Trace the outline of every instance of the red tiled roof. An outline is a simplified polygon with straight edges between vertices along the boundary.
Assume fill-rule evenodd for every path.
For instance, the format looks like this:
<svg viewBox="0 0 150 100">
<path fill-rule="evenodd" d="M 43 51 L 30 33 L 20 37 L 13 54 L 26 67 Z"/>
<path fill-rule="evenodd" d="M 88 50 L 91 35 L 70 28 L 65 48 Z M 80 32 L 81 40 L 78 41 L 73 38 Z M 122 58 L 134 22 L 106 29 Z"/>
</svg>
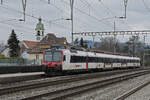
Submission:
<svg viewBox="0 0 150 100">
<path fill-rule="evenodd" d="M 29 50 L 30 49 L 31 49 L 35 47 L 39 42 L 33 41 L 28 41 L 24 40 L 23 42 L 25 43 Z"/>
<path fill-rule="evenodd" d="M 59 38 L 54 35 L 55 34 L 49 33 L 39 42 L 35 42 L 37 43 L 33 42 L 31 43 L 35 44 L 33 43 L 37 44 L 31 48 L 28 49 L 31 49 L 27 52 L 32 53 L 43 53 L 44 50 L 50 48 L 50 46 L 57 44 L 58 45 L 63 45 L 63 46 L 67 44 L 67 41 L 65 37 L 63 37 Z M 32 41 L 28 41 L 30 42 Z"/>
<path fill-rule="evenodd" d="M 40 42 L 40 44 L 51 44 L 49 45 L 55 44 L 59 44 L 64 45 L 64 41 L 65 42 L 67 43 L 67 42 L 66 38 L 62 37 L 60 38 L 56 37 L 53 33 L 48 33 Z"/>
</svg>

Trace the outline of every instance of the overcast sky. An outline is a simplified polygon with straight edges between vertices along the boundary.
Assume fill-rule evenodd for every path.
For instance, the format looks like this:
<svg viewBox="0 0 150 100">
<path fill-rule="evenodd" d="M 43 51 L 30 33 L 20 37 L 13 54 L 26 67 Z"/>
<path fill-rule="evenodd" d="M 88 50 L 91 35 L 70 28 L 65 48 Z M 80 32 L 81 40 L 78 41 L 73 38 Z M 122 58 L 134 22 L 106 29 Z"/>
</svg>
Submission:
<svg viewBox="0 0 150 100">
<path fill-rule="evenodd" d="M 65 20 L 65 19 L 70 18 L 70 6 L 69 1 L 71 0 L 50 0 L 50 4 L 48 4 L 48 0 L 27 0 L 27 4 L 26 13 L 27 13 L 25 22 L 19 22 L 18 19 L 23 18 L 22 9 L 22 0 L 3 0 L 3 5 L 0 5 L 0 41 L 4 41 L 6 43 L 12 29 L 14 29 L 20 40 L 35 40 L 35 26 L 38 21 L 37 17 L 38 18 L 40 17 L 44 20 L 43 22 L 45 26 L 45 34 L 50 33 L 55 33 L 56 36 L 61 37 L 66 37 L 69 42 L 71 41 L 71 23 L 69 20 Z M 123 31 L 128 30 L 149 30 L 150 26 L 150 6 L 149 8 L 150 1 L 148 0 L 128 0 L 127 13 L 127 19 L 120 19 L 114 18 L 115 16 L 120 17 L 120 16 L 124 16 L 124 5 L 123 0 L 75 0 L 74 7 L 74 32 L 85 32 L 89 31 L 92 32 L 113 31 L 113 26 L 114 20 L 116 23 L 116 30 L 120 31 L 123 30 Z M 128 39 L 127 37 L 119 36 L 117 37 L 122 41 L 127 41 Z M 147 42 L 150 42 L 149 37 L 149 35 L 146 39 Z M 99 41 L 101 37 L 96 37 L 96 41 Z M 91 37 L 87 37 L 87 39 L 92 39 Z M 74 38 L 79 37 L 79 38 L 82 36 L 77 36 Z M 140 38 L 143 39 L 143 37 Z M 145 1 L 145 6 L 144 4 Z"/>
</svg>

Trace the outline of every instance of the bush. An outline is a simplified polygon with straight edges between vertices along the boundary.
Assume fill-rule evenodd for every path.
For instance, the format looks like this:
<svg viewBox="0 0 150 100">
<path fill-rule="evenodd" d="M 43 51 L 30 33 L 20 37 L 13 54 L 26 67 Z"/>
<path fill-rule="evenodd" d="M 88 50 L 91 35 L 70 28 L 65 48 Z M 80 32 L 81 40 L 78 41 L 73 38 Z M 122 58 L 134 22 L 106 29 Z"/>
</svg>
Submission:
<svg viewBox="0 0 150 100">
<path fill-rule="evenodd" d="M 5 58 L 5 55 L 1 54 L 0 53 L 0 58 Z"/>
</svg>

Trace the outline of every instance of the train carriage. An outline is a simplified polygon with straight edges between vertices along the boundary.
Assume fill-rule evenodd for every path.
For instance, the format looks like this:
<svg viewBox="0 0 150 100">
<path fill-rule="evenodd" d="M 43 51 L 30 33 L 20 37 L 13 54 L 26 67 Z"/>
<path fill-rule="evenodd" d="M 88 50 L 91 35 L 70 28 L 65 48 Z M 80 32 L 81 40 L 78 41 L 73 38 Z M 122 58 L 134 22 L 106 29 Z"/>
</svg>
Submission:
<svg viewBox="0 0 150 100">
<path fill-rule="evenodd" d="M 87 51 L 83 51 L 68 49 L 49 49 L 44 52 L 43 63 L 43 65 L 47 65 L 45 67 L 45 73 L 48 74 L 57 73 L 61 73 L 65 71 L 87 71 L 101 69 L 108 69 L 119 68 L 123 68 L 132 67 L 130 68 L 136 67 L 140 67 L 140 58 L 136 57 L 123 56 L 119 55 L 109 54 L 103 53 L 91 52 Z"/>
</svg>

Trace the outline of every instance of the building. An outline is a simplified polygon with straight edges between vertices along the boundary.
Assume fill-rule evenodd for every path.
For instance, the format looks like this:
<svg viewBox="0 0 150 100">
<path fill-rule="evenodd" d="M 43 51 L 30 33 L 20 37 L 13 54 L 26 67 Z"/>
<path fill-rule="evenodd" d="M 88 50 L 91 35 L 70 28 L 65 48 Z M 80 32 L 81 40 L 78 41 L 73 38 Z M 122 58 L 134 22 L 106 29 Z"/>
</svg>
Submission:
<svg viewBox="0 0 150 100">
<path fill-rule="evenodd" d="M 30 56 L 30 54 L 28 54 L 28 51 L 33 49 L 39 42 L 33 41 L 29 41 L 26 40 L 22 41 L 20 45 L 21 49 L 21 57 L 25 58 L 26 59 L 31 59 Z"/>
<path fill-rule="evenodd" d="M 39 18 L 39 22 L 37 24 L 35 29 L 36 33 L 36 41 L 38 41 L 38 42 L 42 40 L 44 36 L 44 23 L 43 25 L 42 20 L 43 19 Z"/>
<path fill-rule="evenodd" d="M 9 57 L 9 48 L 6 44 L 4 47 L 3 45 L 0 49 L 0 54 L 6 56 L 4 57 Z"/>
<path fill-rule="evenodd" d="M 65 46 L 67 45 L 67 41 L 65 37 L 63 37 L 59 38 L 54 35 L 55 34 L 50 33 L 48 34 L 44 37 L 43 38 L 40 42 L 27 41 L 23 41 L 22 48 L 23 50 L 22 57 L 30 60 L 34 60 L 38 63 L 36 64 L 40 64 L 43 58 L 43 52 L 47 49 L 51 48 L 51 46 L 56 45 Z"/>
<path fill-rule="evenodd" d="M 33 49 L 28 52 L 32 55 L 32 58 L 37 59 L 42 59 L 43 57 L 43 51 L 47 49 L 51 48 L 52 45 L 58 45 L 65 46 L 67 43 L 66 37 L 65 39 L 64 37 L 60 38 L 56 37 L 54 34 L 50 33 L 46 35 Z"/>
<path fill-rule="evenodd" d="M 53 33 L 48 33 L 45 37 L 44 32 L 44 23 L 43 25 L 42 20 L 40 17 L 39 20 L 37 21 L 39 21 L 36 25 L 35 31 L 36 31 L 35 35 L 36 39 L 36 41 L 22 41 L 21 46 L 21 56 L 24 58 L 31 60 L 36 60 L 34 61 L 38 63 L 36 64 L 40 64 L 43 58 L 43 51 L 50 48 L 52 47 L 50 46 L 57 45 L 63 46 L 67 45 L 67 41 L 65 37 L 61 37 L 61 38 L 56 37 Z"/>
</svg>

